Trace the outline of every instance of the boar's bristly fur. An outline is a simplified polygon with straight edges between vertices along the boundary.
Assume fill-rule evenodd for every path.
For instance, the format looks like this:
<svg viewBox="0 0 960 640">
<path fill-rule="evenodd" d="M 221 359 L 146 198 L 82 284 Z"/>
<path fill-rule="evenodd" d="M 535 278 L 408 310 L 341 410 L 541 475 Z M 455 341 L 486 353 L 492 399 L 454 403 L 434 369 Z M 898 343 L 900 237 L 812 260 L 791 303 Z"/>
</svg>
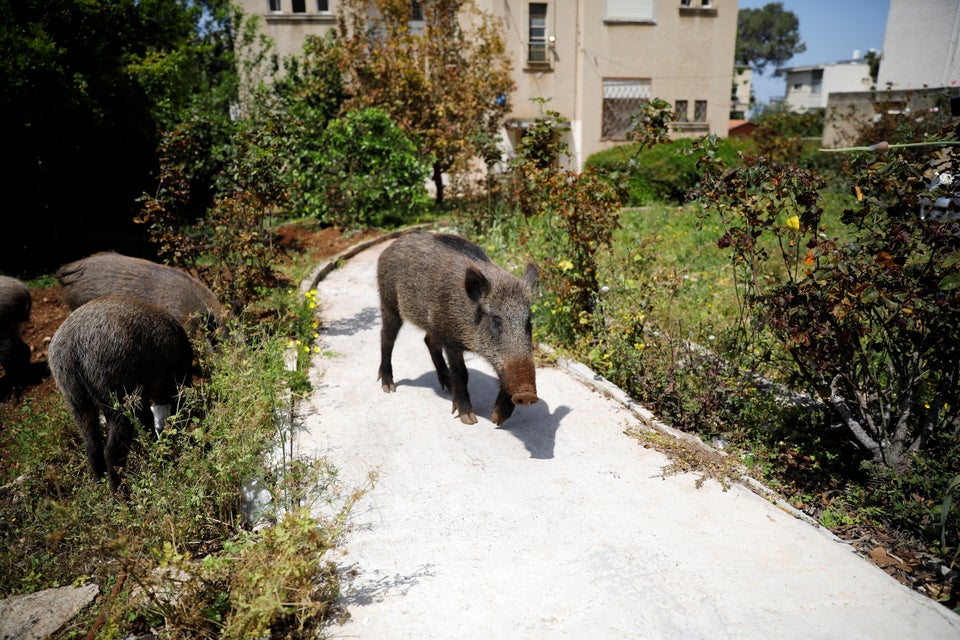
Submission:
<svg viewBox="0 0 960 640">
<path fill-rule="evenodd" d="M 127 415 L 131 410 L 148 431 L 152 432 L 154 423 L 150 405 L 174 405 L 181 386 L 189 383 L 193 354 L 190 342 L 181 324 L 162 308 L 138 299 L 122 296 L 108 296 L 93 300 L 73 311 L 55 333 L 49 345 L 48 358 L 51 372 L 85 441 L 87 456 L 94 477 L 100 479 L 106 474 L 114 494 L 121 489 L 120 469 L 124 466 L 137 430 Z M 106 421 L 106 441 L 100 425 L 101 413 Z"/>
<path fill-rule="evenodd" d="M 451 390 L 454 410 L 465 424 L 477 423 L 467 386 L 468 374 L 463 357 L 464 350 L 473 352 L 488 360 L 499 376 L 500 389 L 491 419 L 498 426 L 511 416 L 515 407 L 537 402 L 530 308 L 538 274 L 536 267 L 529 263 L 522 281 L 492 262 L 480 247 L 458 236 L 415 231 L 402 236 L 381 254 L 377 269 L 382 322 L 380 378 L 384 392 L 395 392 L 392 364 L 393 347 L 402 322 L 407 321 L 426 331 L 425 341 L 437 372 L 440 385 Z"/>
<path fill-rule="evenodd" d="M 62 266 L 55 274 L 62 287 L 62 295 L 70 308 L 75 309 L 91 300 L 108 295 L 123 295 L 147 301 L 164 309 L 180 322 L 190 336 L 195 339 L 201 328 L 209 330 L 221 327 L 226 317 L 223 309 L 213 292 L 200 280 L 179 269 L 142 259 L 111 252 L 101 252 Z"/>
<path fill-rule="evenodd" d="M 30 350 L 21 337 L 20 331 L 21 325 L 29 320 L 32 303 L 31 295 L 27 286 L 18 279 L 6 276 L 0 276 L 0 363 L 8 380 L 21 381 L 30 365 Z"/>
</svg>

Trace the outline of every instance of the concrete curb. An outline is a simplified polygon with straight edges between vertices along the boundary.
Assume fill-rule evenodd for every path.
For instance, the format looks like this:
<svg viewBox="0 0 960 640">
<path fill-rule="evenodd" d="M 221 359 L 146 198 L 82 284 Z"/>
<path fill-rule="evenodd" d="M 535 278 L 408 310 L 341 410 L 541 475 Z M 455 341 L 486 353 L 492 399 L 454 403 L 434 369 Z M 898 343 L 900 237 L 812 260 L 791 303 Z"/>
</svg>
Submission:
<svg viewBox="0 0 960 640">
<path fill-rule="evenodd" d="M 348 259 L 369 248 L 386 241 L 394 239 L 407 232 L 419 229 L 430 229 L 436 225 L 430 224 L 424 224 L 404 228 L 390 232 L 380 236 L 360 242 L 335 255 L 316 267 L 300 285 L 300 293 L 304 294 L 314 288 L 332 271 L 338 267 L 341 262 Z"/>
</svg>

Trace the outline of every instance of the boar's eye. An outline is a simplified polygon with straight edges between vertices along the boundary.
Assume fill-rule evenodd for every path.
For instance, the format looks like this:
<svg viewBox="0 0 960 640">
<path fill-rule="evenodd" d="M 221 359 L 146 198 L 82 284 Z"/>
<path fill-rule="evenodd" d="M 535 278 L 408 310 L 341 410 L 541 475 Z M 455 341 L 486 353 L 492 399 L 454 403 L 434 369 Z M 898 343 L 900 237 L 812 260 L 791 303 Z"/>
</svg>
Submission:
<svg viewBox="0 0 960 640">
<path fill-rule="evenodd" d="M 501 318 L 492 314 L 490 317 L 490 324 L 491 332 L 494 336 L 498 336 L 502 333 L 503 329 L 503 322 Z"/>
</svg>

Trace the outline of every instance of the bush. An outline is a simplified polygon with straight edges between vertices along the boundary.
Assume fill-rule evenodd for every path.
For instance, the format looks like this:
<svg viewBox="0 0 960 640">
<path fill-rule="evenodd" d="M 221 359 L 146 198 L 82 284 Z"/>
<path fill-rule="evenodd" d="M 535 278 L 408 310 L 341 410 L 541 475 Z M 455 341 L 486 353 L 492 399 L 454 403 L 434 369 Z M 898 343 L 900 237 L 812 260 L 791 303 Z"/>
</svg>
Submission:
<svg viewBox="0 0 960 640">
<path fill-rule="evenodd" d="M 947 146 L 922 165 L 900 158 L 859 157 L 852 164 L 857 204 L 843 213 L 842 221 L 851 231 L 852 241 L 843 242 L 820 234 L 819 192 L 824 180 L 803 170 L 769 163 L 764 158 L 749 158 L 739 171 L 731 172 L 722 164 L 713 166 L 699 199 L 722 219 L 726 232 L 717 242 L 721 249 L 731 248 L 735 272 L 739 274 L 754 327 L 767 329 L 789 358 L 793 377 L 835 411 L 837 418 L 876 463 L 898 468 L 909 463 L 908 452 L 926 448 L 937 433 L 956 428 L 958 423 L 960 352 L 960 239 L 954 214 L 936 209 L 935 202 L 957 198 L 952 177 L 960 171 L 960 158 Z M 760 267 L 771 258 L 783 264 L 784 274 L 777 282 L 760 278 Z M 777 249 L 770 251 L 761 238 L 774 238 Z"/>
<path fill-rule="evenodd" d="M 700 179 L 700 171 L 697 166 L 697 157 L 691 154 L 694 142 L 688 138 L 656 145 L 651 148 L 640 151 L 638 145 L 631 144 L 623 145 L 594 154 L 587 159 L 585 168 L 593 168 L 624 189 L 626 195 L 625 202 L 626 206 L 642 206 L 664 201 L 682 203 L 685 199 L 687 192 L 696 186 Z M 725 140 L 718 143 L 715 153 L 730 165 L 736 163 L 738 147 L 733 141 Z"/>
<path fill-rule="evenodd" d="M 430 163 L 421 157 L 415 144 L 407 138 L 385 112 L 379 109 L 371 108 L 347 113 L 343 118 L 330 121 L 315 151 L 301 154 L 299 161 L 297 200 L 309 214 L 317 216 L 322 223 L 348 229 L 404 224 L 414 220 L 426 211 L 429 201 L 425 186 Z"/>
</svg>

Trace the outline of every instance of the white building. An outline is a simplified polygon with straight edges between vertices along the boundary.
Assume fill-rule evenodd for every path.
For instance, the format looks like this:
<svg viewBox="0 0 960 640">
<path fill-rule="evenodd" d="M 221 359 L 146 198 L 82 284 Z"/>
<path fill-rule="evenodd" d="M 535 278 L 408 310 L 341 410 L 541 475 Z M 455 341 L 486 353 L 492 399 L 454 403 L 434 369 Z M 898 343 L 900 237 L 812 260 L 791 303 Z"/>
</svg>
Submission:
<svg viewBox="0 0 960 640">
<path fill-rule="evenodd" d="M 802 66 L 778 69 L 776 75 L 786 76 L 786 89 L 783 101 L 791 112 L 801 112 L 826 109 L 830 93 L 856 92 L 869 90 L 872 85 L 868 61 L 855 55 L 854 59 L 827 64 Z"/>
<path fill-rule="evenodd" d="M 897 90 L 960 86 L 960 0 L 890 0 L 884 43 L 884 54 L 880 65 L 877 88 Z"/>
</svg>

